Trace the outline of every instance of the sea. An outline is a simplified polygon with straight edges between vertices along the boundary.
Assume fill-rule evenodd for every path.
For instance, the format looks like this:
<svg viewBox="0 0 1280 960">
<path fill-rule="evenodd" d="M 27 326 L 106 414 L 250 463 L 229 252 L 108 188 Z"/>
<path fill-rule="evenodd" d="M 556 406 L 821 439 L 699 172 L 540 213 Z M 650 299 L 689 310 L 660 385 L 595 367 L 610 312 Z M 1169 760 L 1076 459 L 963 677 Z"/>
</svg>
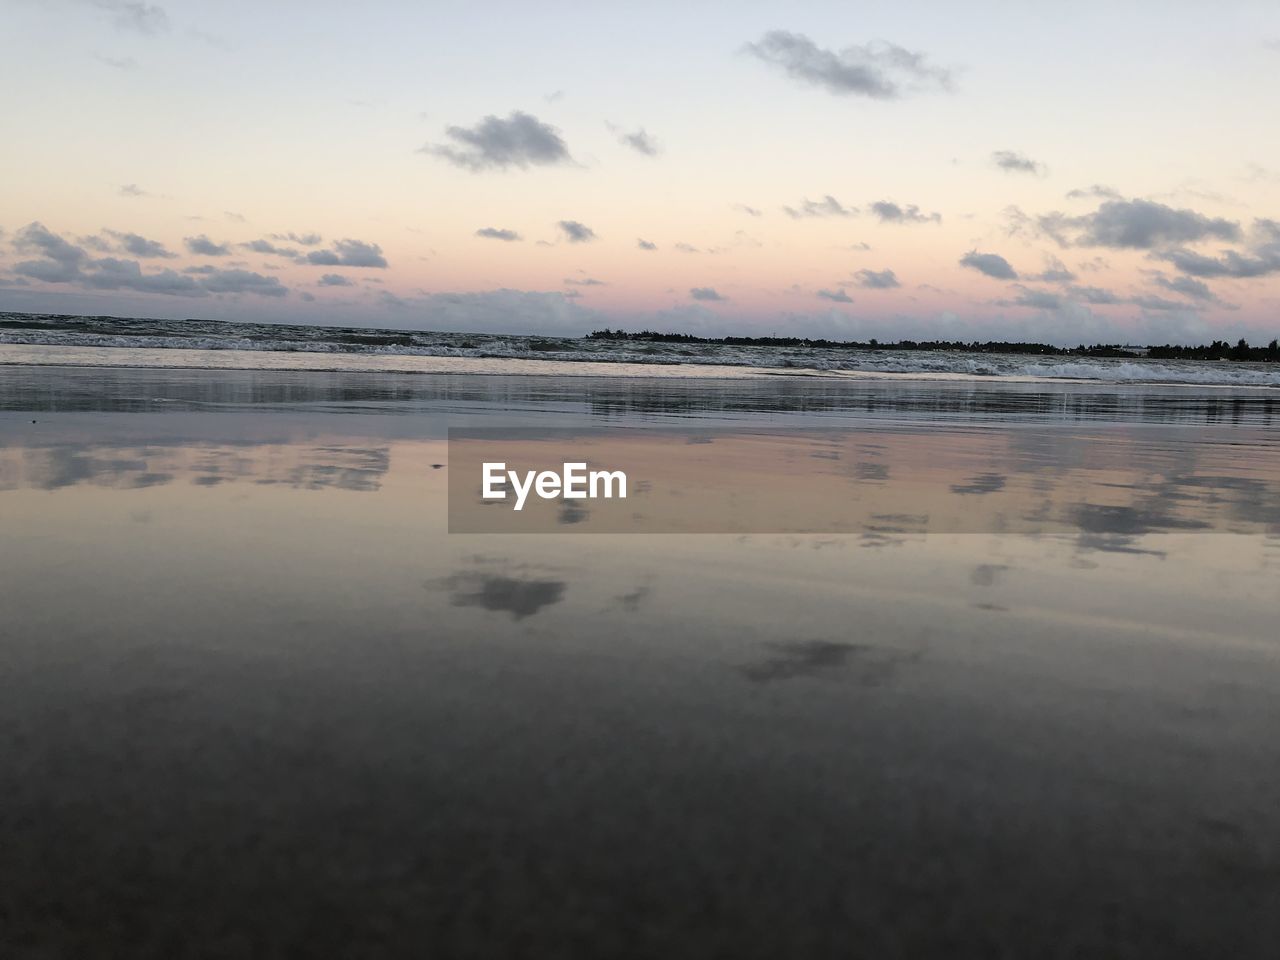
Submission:
<svg viewBox="0 0 1280 960">
<path fill-rule="evenodd" d="M 1153 360 L 1142 357 L 1105 358 L 940 351 L 864 350 L 802 346 L 791 347 L 605 340 L 582 337 L 534 336 L 179 319 L 161 319 L 0 313 L 0 345 L 65 348 L 57 350 L 0 350 L 0 362 L 112 366 L 123 362 L 123 353 L 97 353 L 102 348 L 132 348 L 131 366 L 215 366 L 240 369 L 357 370 L 404 372 L 546 373 L 621 376 L 706 376 L 784 375 L 1090 381 L 1109 383 L 1187 384 L 1216 387 L 1280 387 L 1280 364 L 1223 361 Z"/>
</svg>

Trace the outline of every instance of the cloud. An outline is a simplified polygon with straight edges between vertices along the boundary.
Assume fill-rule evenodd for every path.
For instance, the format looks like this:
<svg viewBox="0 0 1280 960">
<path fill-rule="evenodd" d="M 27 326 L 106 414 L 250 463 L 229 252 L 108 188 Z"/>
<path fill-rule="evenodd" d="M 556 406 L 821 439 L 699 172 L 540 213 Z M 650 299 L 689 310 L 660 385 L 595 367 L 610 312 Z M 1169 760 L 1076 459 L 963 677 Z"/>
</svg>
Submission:
<svg viewBox="0 0 1280 960">
<path fill-rule="evenodd" d="M 1200 242 L 1211 239 L 1236 240 L 1241 236 L 1240 224 L 1221 218 L 1212 218 L 1189 209 L 1172 207 L 1146 199 L 1106 200 L 1094 212 L 1080 216 L 1068 216 L 1057 211 L 1030 218 L 1015 209 L 1011 214 L 1016 221 L 1015 230 L 1030 228 L 1049 236 L 1061 246 L 1104 247 L 1118 249 L 1151 249 Z"/>
<path fill-rule="evenodd" d="M 1032 275 L 1026 279 L 1045 282 L 1066 283 L 1076 279 L 1076 274 L 1069 270 L 1063 262 L 1055 257 L 1047 257 L 1047 262 L 1045 270 L 1038 274 Z"/>
<path fill-rule="evenodd" d="M 745 204 L 734 204 L 734 209 L 756 218 L 763 216 L 763 212 L 761 210 Z"/>
<path fill-rule="evenodd" d="M 747 45 L 745 50 L 764 62 L 780 69 L 794 80 L 821 88 L 835 95 L 863 96 L 878 99 L 896 99 L 905 93 L 933 89 L 950 89 L 952 77 L 949 71 L 929 65 L 923 55 L 892 44 L 870 44 L 846 47 L 837 52 L 820 47 L 805 35 L 775 29 L 764 34 L 759 41 Z"/>
<path fill-rule="evenodd" d="M 301 255 L 298 251 L 291 248 L 280 247 L 265 238 L 238 244 L 242 247 L 261 254 L 276 255 L 296 260 L 300 259 Z"/>
<path fill-rule="evenodd" d="M 833 291 L 824 289 L 819 289 L 816 294 L 820 298 L 840 303 L 854 303 L 853 299 L 843 290 L 838 289 Z"/>
<path fill-rule="evenodd" d="M 206 256 L 225 256 L 230 254 L 230 244 L 226 243 L 220 244 L 216 243 L 202 233 L 198 236 L 184 238 L 184 242 L 188 250 L 194 254 Z"/>
<path fill-rule="evenodd" d="M 1238 224 L 1219 218 L 1210 218 L 1188 209 L 1176 209 L 1152 201 L 1136 199 L 1129 201 L 1106 201 L 1095 212 L 1084 219 L 1084 233 L 1077 241 L 1078 245 L 1144 249 L 1171 243 L 1188 243 L 1210 238 L 1233 240 L 1241 236 Z"/>
<path fill-rule="evenodd" d="M 790 218 L 797 219 L 815 217 L 850 217 L 858 215 L 856 208 L 847 208 L 831 195 L 826 195 L 819 201 L 804 199 L 799 207 L 784 206 L 783 210 Z"/>
<path fill-rule="evenodd" d="M 135 233 L 125 233 L 108 229 L 103 232 L 115 239 L 122 250 L 134 256 L 142 258 L 173 258 L 178 255 L 168 251 L 163 243 L 145 238 Z"/>
<path fill-rule="evenodd" d="M 858 279 L 859 286 L 870 289 L 888 289 L 900 287 L 901 285 L 892 269 L 887 269 L 880 271 L 875 271 L 868 269 L 861 269 L 855 275 Z"/>
<path fill-rule="evenodd" d="M 697 246 L 684 242 L 678 242 L 673 245 L 674 249 L 680 252 L 692 254 L 698 254 L 702 252 Z"/>
<path fill-rule="evenodd" d="M 14 246 L 21 252 L 38 254 L 40 259 L 21 262 L 13 267 L 16 274 L 50 283 L 67 283 L 94 290 L 128 290 L 145 293 L 189 297 L 202 297 L 212 293 L 234 293 L 247 292 L 274 297 L 284 296 L 288 290 L 277 280 L 239 269 L 221 270 L 210 266 L 192 267 L 178 273 L 171 269 L 145 274 L 138 261 L 109 257 L 91 259 L 84 248 L 70 243 L 36 221 L 19 230 L 14 239 Z M 157 256 L 154 243 L 137 235 L 108 230 L 104 232 L 116 238 L 126 250 L 131 246 L 147 251 L 146 255 Z M 208 238 L 187 238 L 190 247 L 190 241 Z"/>
<path fill-rule="evenodd" d="M 489 114 L 472 127 L 449 126 L 445 132 L 454 144 L 424 146 L 419 152 L 440 157 L 457 166 L 475 172 L 493 169 L 521 168 L 572 163 L 573 159 L 557 129 L 522 111 L 513 111 L 506 119 Z"/>
<path fill-rule="evenodd" d="M 607 282 L 589 277 L 584 278 L 565 278 L 563 282 L 568 285 L 585 287 L 606 286 Z"/>
<path fill-rule="evenodd" d="M 652 157 L 658 156 L 663 150 L 658 140 L 641 128 L 633 132 L 620 132 L 618 142 L 645 156 Z"/>
<path fill-rule="evenodd" d="M 1041 175 L 1047 173 L 1047 168 L 1042 164 L 1029 158 L 1023 154 L 1014 151 L 1004 150 L 999 150 L 992 153 L 992 162 L 999 168 L 1007 172 L 1026 173 Z"/>
<path fill-rule="evenodd" d="M 543 292 L 501 289 L 477 292 L 428 294 L 420 297 L 398 297 L 389 294 L 382 298 L 384 305 L 396 311 L 412 311 L 410 318 L 414 328 L 442 329 L 461 332 L 528 333 L 551 335 L 579 336 L 607 322 L 606 317 L 598 312 L 581 307 L 563 292 Z"/>
<path fill-rule="evenodd" d="M 1119 200 L 1123 196 L 1113 188 L 1098 184 L 1094 184 L 1087 188 L 1074 189 L 1065 194 L 1068 199 L 1097 198 Z"/>
<path fill-rule="evenodd" d="M 150 194 L 143 190 L 135 183 L 121 185 L 118 192 L 121 196 L 138 198 L 150 196 Z"/>
<path fill-rule="evenodd" d="M 207 276 L 202 282 L 202 286 L 207 290 L 214 293 L 250 293 L 270 297 L 284 297 L 288 291 L 276 277 L 267 277 L 257 273 L 241 269 L 227 269 Z"/>
<path fill-rule="evenodd" d="M 928 223 L 941 223 L 941 214 L 936 212 L 924 215 L 915 204 L 903 207 L 895 203 L 887 201 L 879 201 L 871 204 L 870 209 L 879 219 L 883 223 L 907 224 Z"/>
<path fill-rule="evenodd" d="M 352 239 L 343 239 L 333 242 L 332 249 L 313 251 L 306 254 L 305 262 L 312 265 L 383 269 L 388 267 L 388 262 L 382 254 L 381 248 L 378 244 Z"/>
<path fill-rule="evenodd" d="M 356 286 L 353 281 L 339 274 L 327 273 L 322 275 L 317 283 L 318 286 L 341 287 L 345 287 Z"/>
<path fill-rule="evenodd" d="M 1182 276 L 1171 279 L 1159 275 L 1155 281 L 1158 285 L 1192 299 L 1208 303 L 1224 304 L 1220 299 L 1205 283 L 1190 276 Z"/>
<path fill-rule="evenodd" d="M 1048 310 L 1059 310 L 1065 302 L 1061 295 L 1046 291 L 1021 288 L 1017 297 L 1013 300 L 999 301 L 1001 305 L 1018 306 L 1025 306 Z"/>
<path fill-rule="evenodd" d="M 112 14 L 112 23 L 119 29 L 136 32 L 145 35 L 154 35 L 167 31 L 170 25 L 166 12 L 162 7 L 139 2 L 124 2 L 124 0 L 90 0 L 93 6 Z"/>
<path fill-rule="evenodd" d="M 1072 298 L 1091 305 L 1113 305 L 1123 303 L 1123 298 L 1112 292 L 1102 288 L 1091 286 L 1072 286 L 1068 291 Z"/>
<path fill-rule="evenodd" d="M 192 278 L 169 269 L 156 273 L 144 274 L 138 261 L 103 258 L 89 263 L 91 270 L 80 277 L 81 285 L 94 289 L 109 290 L 126 289 L 146 293 L 191 297 L 202 297 L 207 293 L 202 284 Z"/>
<path fill-rule="evenodd" d="M 99 54 L 94 54 L 94 58 L 105 65 L 121 71 L 130 71 L 136 69 L 138 65 L 137 61 L 133 57 L 115 58 Z"/>
<path fill-rule="evenodd" d="M 556 224 L 570 243 L 582 243 L 594 241 L 598 237 L 593 230 L 580 222 L 572 220 L 561 220 Z"/>
<path fill-rule="evenodd" d="M 283 234 L 277 233 L 270 234 L 270 239 L 281 241 L 290 241 L 305 246 L 315 246 L 322 242 L 323 238 L 320 234 L 315 232 L 301 233 L 296 233 L 291 231 Z"/>
<path fill-rule="evenodd" d="M 1014 280 L 1018 279 L 1018 274 L 1005 258 L 997 254 L 969 251 L 959 261 L 960 265 L 971 268 L 985 275 L 996 279 L 1009 280 Z"/>
<path fill-rule="evenodd" d="M 515 231 L 503 228 L 485 227 L 475 231 L 475 236 L 483 238 L 494 239 L 506 242 L 516 242 L 522 239 L 521 235 Z"/>
<path fill-rule="evenodd" d="M 729 299 L 717 292 L 714 288 L 708 287 L 696 287 L 690 289 L 689 294 L 691 298 L 697 301 L 717 301 L 722 302 Z"/>
<path fill-rule="evenodd" d="M 1169 262 L 1184 273 L 1200 278 L 1254 278 L 1280 272 L 1280 247 L 1270 245 L 1261 249 L 1255 254 L 1244 254 L 1231 250 L 1224 251 L 1220 257 L 1211 257 L 1180 248 L 1161 253 L 1160 258 Z"/>
<path fill-rule="evenodd" d="M 642 250 L 649 251 L 657 250 L 657 244 L 647 240 L 641 239 L 637 239 L 637 247 Z"/>
<path fill-rule="evenodd" d="M 36 253 L 56 263 L 74 266 L 88 260 L 88 254 L 81 248 L 70 243 L 58 235 L 49 230 L 40 221 L 34 221 L 19 230 L 15 235 L 13 243 L 16 249 L 25 253 Z"/>
</svg>

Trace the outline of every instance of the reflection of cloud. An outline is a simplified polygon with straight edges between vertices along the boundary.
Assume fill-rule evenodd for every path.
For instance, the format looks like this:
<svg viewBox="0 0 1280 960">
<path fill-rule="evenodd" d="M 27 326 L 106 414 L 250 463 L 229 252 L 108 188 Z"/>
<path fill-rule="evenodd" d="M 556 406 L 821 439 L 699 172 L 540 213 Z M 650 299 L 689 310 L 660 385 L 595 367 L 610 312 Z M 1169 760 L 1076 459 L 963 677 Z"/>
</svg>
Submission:
<svg viewBox="0 0 1280 960">
<path fill-rule="evenodd" d="M 451 605 L 465 607 L 476 607 L 495 612 L 509 612 L 514 620 L 524 619 L 562 600 L 567 585 L 564 581 L 554 580 L 522 579 L 479 572 L 456 574 L 445 581 L 451 594 Z"/>
<path fill-rule="evenodd" d="M 642 602 L 648 598 L 651 592 L 651 588 L 647 585 L 643 585 L 630 592 L 617 596 L 615 600 L 619 607 L 625 611 L 630 612 L 635 612 L 639 607 Z"/>
<path fill-rule="evenodd" d="M 330 488 L 361 492 L 378 490 L 391 461 L 388 448 L 299 447 L 288 463 L 282 465 L 276 456 L 254 457 L 246 454 L 251 447 L 226 447 L 219 445 L 192 447 L 147 446 L 143 447 L 65 444 L 21 450 L 20 487 L 50 490 L 83 484 L 123 489 L 153 486 L 189 478 L 194 485 L 211 486 L 226 482 L 250 480 L 259 484 L 279 484 L 310 490 Z"/>
<path fill-rule="evenodd" d="M 971 583 L 977 586 L 988 587 L 993 586 L 1008 567 L 1002 564 L 979 564 L 971 572 L 970 577 Z"/>
<path fill-rule="evenodd" d="M 950 485 L 951 493 L 962 495 L 984 495 L 1002 490 L 1005 486 L 1007 478 L 1002 474 L 985 473 L 973 477 L 962 483 Z"/>
<path fill-rule="evenodd" d="M 831 641 L 814 640 L 810 641 L 777 642 L 766 645 L 773 651 L 773 655 L 759 662 L 740 668 L 741 674 L 753 682 L 764 683 L 813 675 L 826 670 L 843 668 L 856 658 L 859 667 L 855 679 L 863 686 L 879 686 L 888 680 L 900 664 L 918 659 L 919 653 L 908 654 L 872 647 L 868 645 Z"/>
<path fill-rule="evenodd" d="M 557 519 L 558 523 L 564 525 L 573 525 L 585 521 L 589 515 L 589 511 L 583 506 L 575 502 L 566 501 L 561 504 Z"/>
<path fill-rule="evenodd" d="M 824 669 L 843 666 L 850 656 L 866 647 L 849 643 L 826 641 L 794 641 L 768 644 L 775 654 L 767 659 L 741 668 L 743 675 L 755 682 L 768 682 L 813 674 Z"/>
</svg>

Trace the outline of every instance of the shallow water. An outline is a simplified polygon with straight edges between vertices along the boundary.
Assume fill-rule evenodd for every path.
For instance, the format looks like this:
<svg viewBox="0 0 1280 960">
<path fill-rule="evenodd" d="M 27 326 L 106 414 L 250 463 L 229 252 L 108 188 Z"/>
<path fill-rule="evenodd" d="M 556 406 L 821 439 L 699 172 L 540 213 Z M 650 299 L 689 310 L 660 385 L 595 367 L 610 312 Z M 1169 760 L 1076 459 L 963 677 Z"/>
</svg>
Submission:
<svg viewBox="0 0 1280 960">
<path fill-rule="evenodd" d="M 1069 385 L 698 381 L 9 367 L 0 371 L 0 786 L 0 945 L 38 955 L 783 956 L 1032 956 L 1271 956 L 1280 927 L 1280 666 L 1274 628 L 1280 603 L 1280 490 L 1273 399 L 1260 393 Z M 829 476 L 867 497 L 908 497 L 892 517 L 959 502 L 977 532 L 957 533 L 896 521 L 829 534 L 625 535 L 447 534 L 451 428 L 497 426 L 679 436 L 714 431 L 717 442 L 784 443 L 823 453 L 841 435 L 840 458 L 803 456 L 781 474 Z M 998 533 L 972 519 L 1013 493 L 1096 508 L 1059 511 L 1048 534 Z"/>
</svg>

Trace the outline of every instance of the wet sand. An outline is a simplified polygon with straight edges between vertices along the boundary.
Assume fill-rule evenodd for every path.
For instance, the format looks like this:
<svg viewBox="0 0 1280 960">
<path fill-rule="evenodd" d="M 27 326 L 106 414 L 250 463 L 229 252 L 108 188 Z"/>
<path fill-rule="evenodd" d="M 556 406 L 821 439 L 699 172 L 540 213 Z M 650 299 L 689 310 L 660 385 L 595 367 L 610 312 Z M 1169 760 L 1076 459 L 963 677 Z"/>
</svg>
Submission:
<svg viewBox="0 0 1280 960">
<path fill-rule="evenodd" d="M 0 952 L 14 956 L 1271 957 L 1280 934 L 1280 667 L 1274 627 L 1280 603 L 1280 507 L 1275 400 L 1267 393 L 1038 385 L 676 381 L 10 367 L 0 374 L 0 786 Z M 449 426 L 716 432 L 719 441 L 802 444 L 794 470 L 820 469 L 867 502 L 909 501 L 856 516 L 862 527 L 830 533 L 632 534 L 465 535 L 448 533 Z M 1010 517 L 1051 502 L 1055 527 L 1039 534 L 946 530 L 902 518 L 994 514 L 1003 497 Z"/>
</svg>

